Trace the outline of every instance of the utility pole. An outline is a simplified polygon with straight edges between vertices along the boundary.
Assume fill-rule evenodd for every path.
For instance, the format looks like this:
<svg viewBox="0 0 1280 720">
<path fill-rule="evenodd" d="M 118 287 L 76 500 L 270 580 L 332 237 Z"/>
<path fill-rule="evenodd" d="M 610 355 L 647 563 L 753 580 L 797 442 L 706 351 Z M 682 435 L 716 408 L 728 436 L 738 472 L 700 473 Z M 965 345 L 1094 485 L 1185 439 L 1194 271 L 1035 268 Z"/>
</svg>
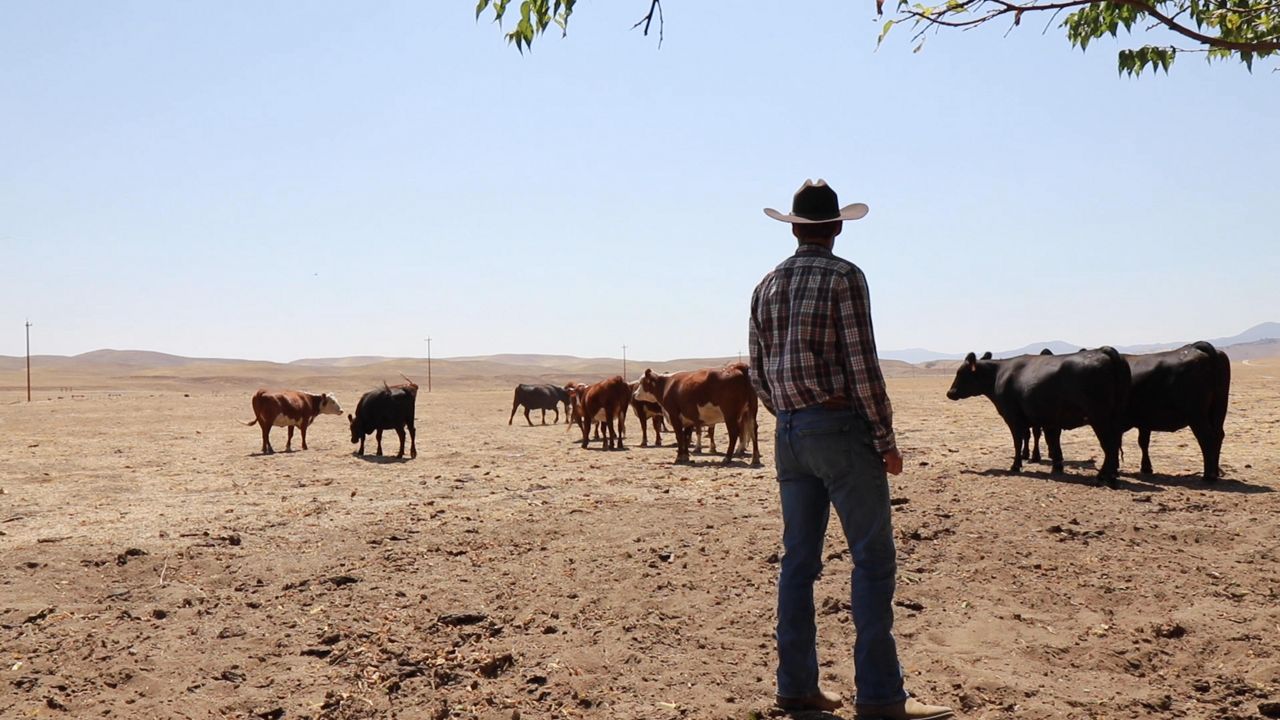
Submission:
<svg viewBox="0 0 1280 720">
<path fill-rule="evenodd" d="M 431 357 L 431 338 L 427 336 L 426 341 L 428 346 L 427 350 L 428 372 L 428 391 L 430 394 L 432 388 Z"/>
<path fill-rule="evenodd" d="M 30 328 L 32 325 L 27 319 L 25 322 L 26 336 L 26 369 L 27 391 L 27 402 L 31 402 L 31 382 L 30 349 Z"/>
<path fill-rule="evenodd" d="M 627 345 L 623 343 L 622 348 L 622 375 L 624 380 L 628 379 L 627 378 L 627 366 L 626 355 Z"/>
</svg>

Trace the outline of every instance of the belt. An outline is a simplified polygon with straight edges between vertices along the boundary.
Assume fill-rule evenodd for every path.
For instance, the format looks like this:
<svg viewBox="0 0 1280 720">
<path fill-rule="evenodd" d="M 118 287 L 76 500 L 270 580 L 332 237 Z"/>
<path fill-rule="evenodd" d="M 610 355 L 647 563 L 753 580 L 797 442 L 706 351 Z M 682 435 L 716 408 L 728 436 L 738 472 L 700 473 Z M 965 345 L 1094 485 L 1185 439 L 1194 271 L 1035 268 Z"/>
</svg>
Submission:
<svg viewBox="0 0 1280 720">
<path fill-rule="evenodd" d="M 820 403 L 819 407 L 830 410 L 849 410 L 853 408 L 850 402 L 842 398 L 830 398 Z"/>
</svg>

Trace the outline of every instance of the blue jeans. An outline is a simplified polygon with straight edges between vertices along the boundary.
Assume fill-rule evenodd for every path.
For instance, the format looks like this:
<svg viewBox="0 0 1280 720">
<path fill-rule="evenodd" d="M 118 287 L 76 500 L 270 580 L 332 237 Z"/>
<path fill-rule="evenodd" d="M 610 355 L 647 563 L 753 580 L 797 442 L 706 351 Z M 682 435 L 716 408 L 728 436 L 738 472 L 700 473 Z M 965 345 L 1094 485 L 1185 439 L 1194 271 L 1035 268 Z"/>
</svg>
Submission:
<svg viewBox="0 0 1280 720">
<path fill-rule="evenodd" d="M 852 411 L 809 408 L 777 415 L 775 457 L 784 526 L 777 613 L 778 694 L 785 697 L 801 697 L 818 691 L 818 667 L 813 586 L 822 569 L 824 539 L 831 505 L 839 517 L 852 559 L 851 606 L 856 633 L 854 651 L 856 702 L 860 704 L 890 704 L 907 698 L 892 631 L 896 566 L 887 475 L 881 457 L 872 444 L 869 422 Z"/>
</svg>

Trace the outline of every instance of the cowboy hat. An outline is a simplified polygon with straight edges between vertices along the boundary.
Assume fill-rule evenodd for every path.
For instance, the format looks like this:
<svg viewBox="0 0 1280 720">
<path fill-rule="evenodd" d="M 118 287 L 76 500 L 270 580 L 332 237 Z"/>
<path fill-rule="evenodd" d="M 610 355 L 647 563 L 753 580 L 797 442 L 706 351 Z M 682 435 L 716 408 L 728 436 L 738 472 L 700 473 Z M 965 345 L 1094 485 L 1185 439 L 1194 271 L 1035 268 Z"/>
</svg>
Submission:
<svg viewBox="0 0 1280 720">
<path fill-rule="evenodd" d="M 764 208 L 764 213 L 774 219 L 789 223 L 808 224 L 861 219 L 869 212 L 867 204 L 855 203 L 840 208 L 836 192 L 821 178 L 816 181 L 807 180 L 794 196 L 791 214 L 785 214 L 772 208 Z"/>
</svg>

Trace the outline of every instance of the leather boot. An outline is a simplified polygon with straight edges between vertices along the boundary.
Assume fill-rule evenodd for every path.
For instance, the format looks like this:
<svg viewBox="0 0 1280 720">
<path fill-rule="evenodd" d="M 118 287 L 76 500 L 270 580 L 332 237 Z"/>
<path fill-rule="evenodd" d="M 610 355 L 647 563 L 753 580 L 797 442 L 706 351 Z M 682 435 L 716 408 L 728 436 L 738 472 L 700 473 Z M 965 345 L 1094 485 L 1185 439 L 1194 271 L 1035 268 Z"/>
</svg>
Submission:
<svg viewBox="0 0 1280 720">
<path fill-rule="evenodd" d="M 951 708 L 940 706 L 926 705 L 912 698 L 908 698 L 903 702 L 884 705 L 872 705 L 856 704 L 856 717 L 860 720 L 942 720 L 955 717 Z"/>
<path fill-rule="evenodd" d="M 800 697 L 785 697 L 780 695 L 776 696 L 775 703 L 779 709 L 790 711 L 819 711 L 830 712 L 843 706 L 843 702 L 838 695 L 819 690 L 816 693 Z"/>
</svg>

